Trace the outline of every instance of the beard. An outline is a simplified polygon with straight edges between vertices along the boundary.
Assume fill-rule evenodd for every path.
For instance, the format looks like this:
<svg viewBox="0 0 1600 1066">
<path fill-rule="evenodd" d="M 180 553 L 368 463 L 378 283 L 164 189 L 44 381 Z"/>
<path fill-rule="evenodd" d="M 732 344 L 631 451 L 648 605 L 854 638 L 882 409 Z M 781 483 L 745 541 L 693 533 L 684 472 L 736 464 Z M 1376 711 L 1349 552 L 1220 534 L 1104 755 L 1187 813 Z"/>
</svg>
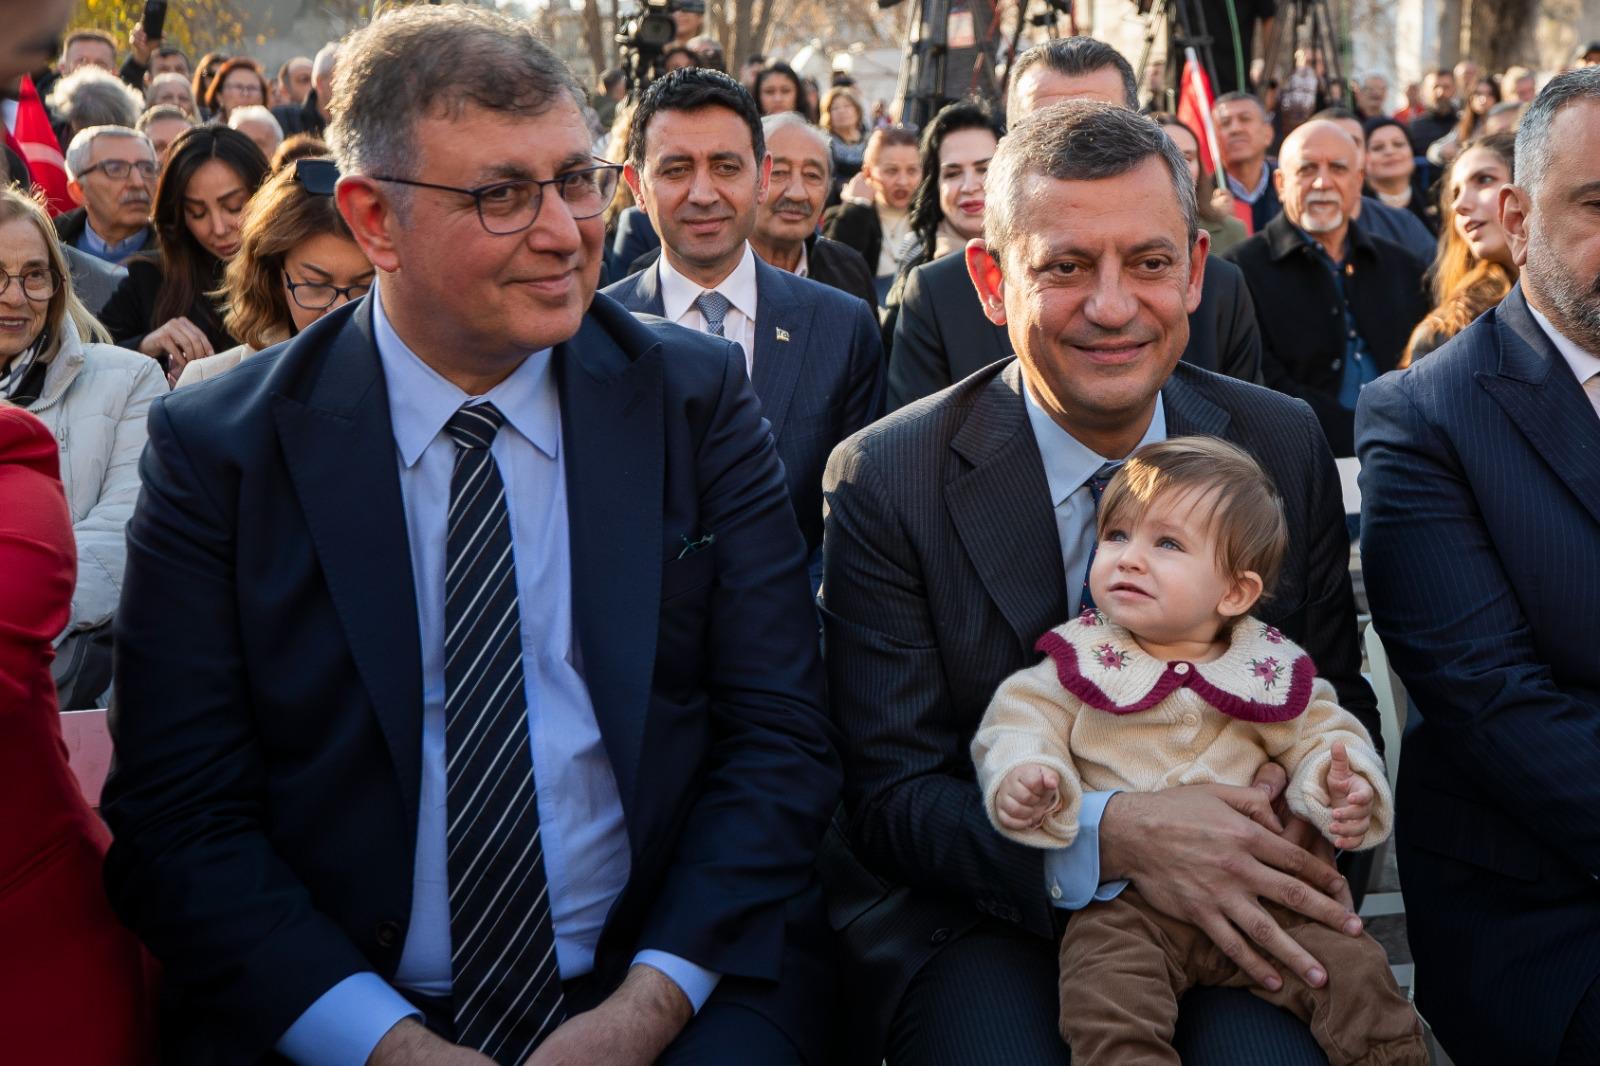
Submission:
<svg viewBox="0 0 1600 1066">
<path fill-rule="evenodd" d="M 1561 333 L 1587 352 L 1600 353 L 1600 278 L 1584 279 L 1569 269 L 1561 260 L 1539 226 L 1530 226 L 1526 261 L 1523 271 L 1527 286 L 1541 296 L 1548 309 L 1548 317 Z"/>
</svg>

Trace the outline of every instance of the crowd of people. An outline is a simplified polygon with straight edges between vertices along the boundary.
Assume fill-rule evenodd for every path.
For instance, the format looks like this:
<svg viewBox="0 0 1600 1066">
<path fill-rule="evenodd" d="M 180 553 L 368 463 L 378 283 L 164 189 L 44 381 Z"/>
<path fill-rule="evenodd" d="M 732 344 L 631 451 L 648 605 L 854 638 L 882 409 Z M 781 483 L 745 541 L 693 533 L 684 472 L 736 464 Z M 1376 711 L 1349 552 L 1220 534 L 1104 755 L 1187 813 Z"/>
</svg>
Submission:
<svg viewBox="0 0 1600 1066">
<path fill-rule="evenodd" d="M 1086 36 L 1048 40 L 1012 63 L 1003 107 L 957 99 L 915 131 L 872 112 L 846 77 L 822 91 L 781 61 L 752 56 L 732 73 L 697 0 L 680 0 L 659 76 L 644 86 L 608 70 L 588 92 L 525 23 L 470 5 L 395 9 L 271 76 L 253 59 L 63 29 L 67 4 L 45 0 L 0 34 L 0 76 L 48 116 L 65 177 L 56 195 L 34 175 L 48 155 L 10 135 L 0 196 L 0 753 L 10 828 L 0 835 L 0 989 L 18 1009 L 21 1060 L 92 1064 L 1029 1063 L 1427 1064 L 1423 1025 L 1357 914 L 1361 853 L 1395 835 L 1423 1017 L 1457 1064 L 1600 1062 L 1600 953 L 1593 759 L 1600 678 L 1600 46 L 1564 73 L 1435 71 L 1399 114 L 1365 78 L 1299 114 L 1228 84 L 1212 110 L 1221 168 L 1208 167 L 1207 132 L 1145 107 L 1127 58 Z M 1398 786 L 1392 792 L 1349 570 L 1356 545 L 1372 624 L 1412 699 Z M 72 783 L 56 711 L 110 706 L 117 761 L 97 816 Z M 1360 460 L 1361 515 L 1346 515 L 1336 458 Z"/>
</svg>

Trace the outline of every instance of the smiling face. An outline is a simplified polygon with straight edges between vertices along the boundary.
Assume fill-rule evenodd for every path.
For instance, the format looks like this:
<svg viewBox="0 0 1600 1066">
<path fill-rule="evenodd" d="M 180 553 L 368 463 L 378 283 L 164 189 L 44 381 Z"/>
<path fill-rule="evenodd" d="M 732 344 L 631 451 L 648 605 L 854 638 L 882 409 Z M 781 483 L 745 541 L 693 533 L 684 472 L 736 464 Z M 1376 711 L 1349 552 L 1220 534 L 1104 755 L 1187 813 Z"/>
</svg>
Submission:
<svg viewBox="0 0 1600 1066">
<path fill-rule="evenodd" d="M 1088 579 L 1095 603 L 1114 623 L 1126 627 L 1145 645 L 1207 644 L 1217 640 L 1226 621 L 1243 613 L 1236 598 L 1241 591 L 1239 581 L 1220 566 L 1214 510 L 1217 491 L 1194 488 L 1160 492 L 1133 521 L 1104 523 Z"/>
<path fill-rule="evenodd" d="M 726 107 L 710 106 L 690 111 L 664 109 L 653 116 L 646 131 L 643 170 L 626 170 L 631 189 L 661 236 L 664 253 L 676 269 L 697 280 L 719 281 L 737 265 L 755 225 L 756 210 L 767 194 L 770 161 L 755 159 L 751 131 L 742 117 Z"/>
<path fill-rule="evenodd" d="M 184 223 L 197 242 L 213 255 L 222 260 L 230 259 L 240 248 L 240 216 L 251 195 L 249 188 L 233 168 L 220 160 L 213 159 L 206 162 L 195 171 L 183 192 L 182 205 Z"/>
<path fill-rule="evenodd" d="M 774 130 L 767 138 L 767 146 L 772 158 L 768 192 L 757 212 L 756 236 L 774 244 L 792 245 L 803 240 L 813 232 L 824 207 L 828 191 L 829 163 L 827 150 L 812 132 L 791 126 Z"/>
<path fill-rule="evenodd" d="M 49 251 L 36 225 L 29 218 L 16 218 L 0 225 L 0 267 L 12 278 L 0 298 L 0 365 L 27 349 L 42 332 L 48 317 L 49 299 L 35 300 L 25 295 L 23 281 L 25 275 L 50 270 Z"/>
<path fill-rule="evenodd" d="M 944 137 L 939 149 L 939 176 L 938 181 L 939 203 L 943 217 L 961 237 L 968 240 L 983 237 L 984 184 L 989 164 L 999 141 L 988 129 L 971 128 L 954 131 Z"/>
<path fill-rule="evenodd" d="M 1497 154 L 1483 147 L 1475 147 L 1462 152 L 1450 170 L 1450 201 L 1454 231 L 1468 246 L 1475 257 L 1511 266 L 1511 256 L 1505 233 L 1498 219 L 1499 191 L 1511 179 L 1507 167 Z"/>
<path fill-rule="evenodd" d="M 1230 100 L 1217 105 L 1214 112 L 1214 121 L 1225 162 L 1229 167 L 1258 166 L 1264 160 L 1272 139 L 1272 129 L 1258 103 L 1250 100 Z"/>
<path fill-rule="evenodd" d="M 1410 179 L 1415 168 L 1415 162 L 1410 144 L 1404 130 L 1396 125 L 1385 125 L 1375 129 L 1367 141 L 1366 173 L 1374 183 L 1396 182 Z"/>
</svg>

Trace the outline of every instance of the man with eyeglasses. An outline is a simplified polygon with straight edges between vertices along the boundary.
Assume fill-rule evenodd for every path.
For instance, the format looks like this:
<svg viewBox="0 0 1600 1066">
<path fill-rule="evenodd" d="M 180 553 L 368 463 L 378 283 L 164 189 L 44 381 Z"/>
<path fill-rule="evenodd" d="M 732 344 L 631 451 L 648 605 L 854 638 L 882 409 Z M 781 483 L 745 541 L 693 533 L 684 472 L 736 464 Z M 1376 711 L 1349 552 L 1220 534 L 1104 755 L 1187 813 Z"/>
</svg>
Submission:
<svg viewBox="0 0 1600 1066">
<path fill-rule="evenodd" d="M 782 466 L 737 345 L 659 320 L 640 320 L 595 290 L 617 166 L 592 158 L 579 84 L 524 23 L 478 7 L 417 5 L 387 12 L 344 41 L 333 101 L 338 210 L 378 273 L 374 289 L 215 380 L 172 394 L 154 406 L 118 626 L 118 766 L 102 804 L 115 836 L 106 879 L 113 902 L 164 965 L 166 1057 L 180 1062 L 546 1066 L 822 1062 L 833 1002 L 827 925 L 813 864 L 840 785 L 833 730 L 824 711 L 815 613 Z"/>
<path fill-rule="evenodd" d="M 144 134 L 122 126 L 98 126 L 84 129 L 74 137 L 66 155 L 69 194 L 80 207 L 55 218 L 57 232 L 63 243 L 115 265 L 148 247 L 154 247 L 154 231 L 149 219 L 158 170 L 157 154 Z"/>
</svg>

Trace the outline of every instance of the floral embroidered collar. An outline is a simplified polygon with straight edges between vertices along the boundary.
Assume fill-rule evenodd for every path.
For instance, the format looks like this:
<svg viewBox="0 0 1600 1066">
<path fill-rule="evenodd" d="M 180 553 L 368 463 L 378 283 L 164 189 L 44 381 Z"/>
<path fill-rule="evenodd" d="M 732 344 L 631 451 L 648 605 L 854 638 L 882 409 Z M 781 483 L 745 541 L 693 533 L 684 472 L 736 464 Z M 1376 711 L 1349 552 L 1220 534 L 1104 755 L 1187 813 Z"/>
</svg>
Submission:
<svg viewBox="0 0 1600 1066">
<path fill-rule="evenodd" d="M 1235 625 L 1230 646 L 1219 658 L 1205 663 L 1159 660 L 1147 654 L 1124 628 L 1109 621 L 1100 610 L 1086 610 L 1076 619 L 1045 633 L 1034 646 L 1053 660 L 1062 686 L 1089 706 L 1117 715 L 1148 711 L 1181 687 L 1188 687 L 1221 713 L 1246 722 L 1269 723 L 1291 720 L 1306 710 L 1317 671 L 1309 656 L 1274 627 L 1248 617 Z"/>
</svg>

